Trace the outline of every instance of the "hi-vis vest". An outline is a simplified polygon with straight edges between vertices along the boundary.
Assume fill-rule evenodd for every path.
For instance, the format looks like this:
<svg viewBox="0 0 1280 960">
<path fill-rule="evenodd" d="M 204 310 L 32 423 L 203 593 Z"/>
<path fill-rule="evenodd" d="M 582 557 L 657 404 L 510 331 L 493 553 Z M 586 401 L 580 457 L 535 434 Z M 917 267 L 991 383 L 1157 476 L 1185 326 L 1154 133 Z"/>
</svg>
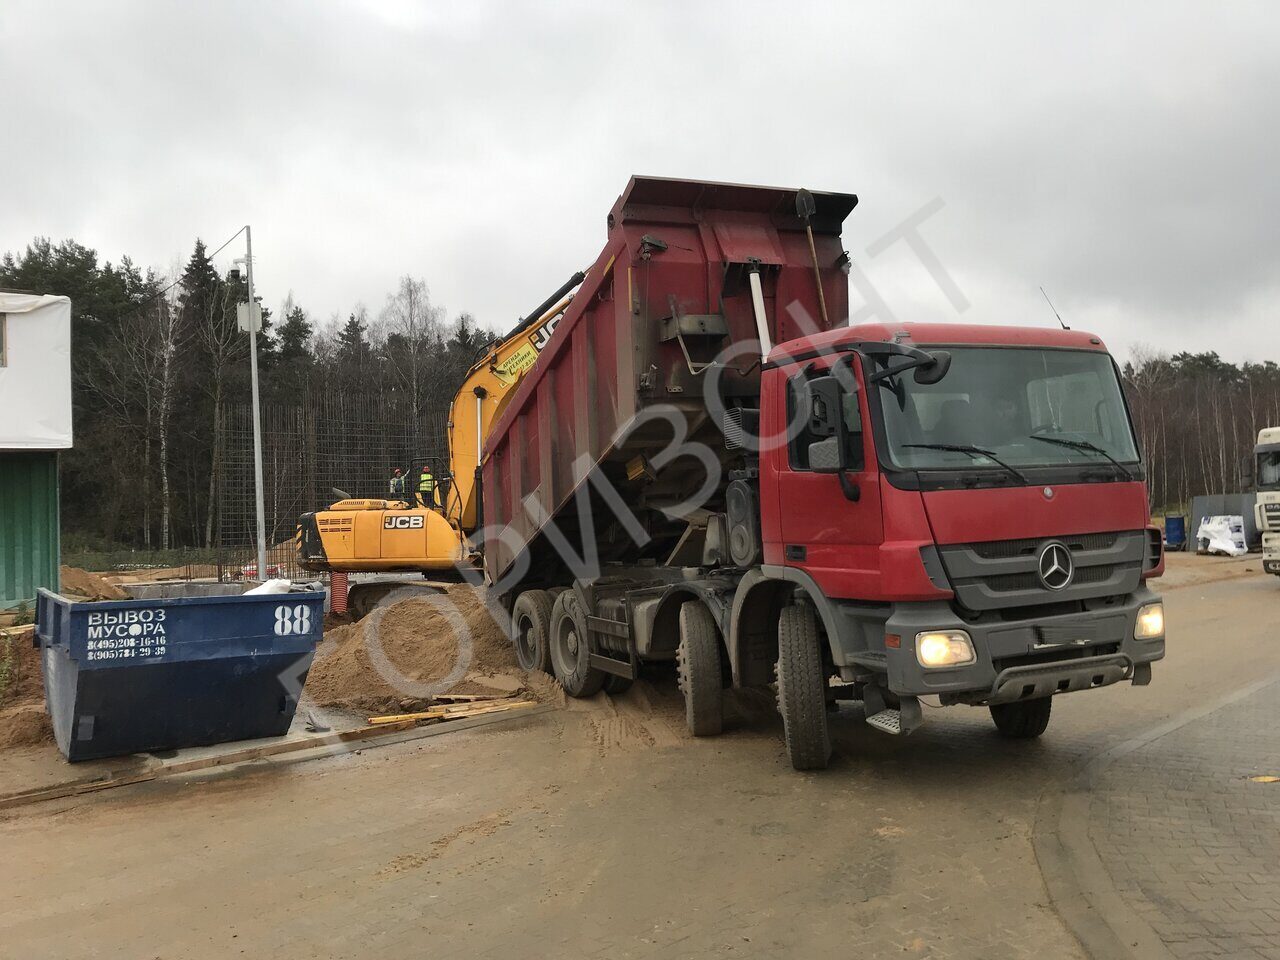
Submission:
<svg viewBox="0 0 1280 960">
<path fill-rule="evenodd" d="M 432 493 L 434 489 L 434 479 L 431 474 L 427 473 L 421 475 L 418 484 L 418 491 L 422 493 Z"/>
<path fill-rule="evenodd" d="M 405 491 L 405 478 L 402 476 L 395 476 L 390 479 L 390 492 L 393 494 L 403 494 Z"/>
</svg>

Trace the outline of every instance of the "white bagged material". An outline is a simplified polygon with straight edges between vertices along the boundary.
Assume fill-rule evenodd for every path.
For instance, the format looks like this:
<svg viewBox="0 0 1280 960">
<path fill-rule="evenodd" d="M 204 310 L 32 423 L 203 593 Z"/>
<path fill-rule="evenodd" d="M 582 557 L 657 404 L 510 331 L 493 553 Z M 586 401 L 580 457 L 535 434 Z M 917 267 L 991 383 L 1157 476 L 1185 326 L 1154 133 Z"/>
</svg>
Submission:
<svg viewBox="0 0 1280 960">
<path fill-rule="evenodd" d="M 1210 553 L 1223 554 L 1230 556 L 1241 556 L 1248 552 L 1244 529 L 1243 517 L 1239 515 L 1205 517 L 1202 521 L 1196 536 L 1199 549 Z"/>
<path fill-rule="evenodd" d="M 255 595 L 282 594 L 290 592 L 292 584 L 290 580 L 286 579 L 269 579 L 258 586 L 246 591 L 244 595 Z"/>
<path fill-rule="evenodd" d="M 56 450 L 69 448 L 73 445 L 71 379 L 71 305 L 68 298 L 60 296 L 40 296 L 0 292 L 0 450 Z"/>
</svg>

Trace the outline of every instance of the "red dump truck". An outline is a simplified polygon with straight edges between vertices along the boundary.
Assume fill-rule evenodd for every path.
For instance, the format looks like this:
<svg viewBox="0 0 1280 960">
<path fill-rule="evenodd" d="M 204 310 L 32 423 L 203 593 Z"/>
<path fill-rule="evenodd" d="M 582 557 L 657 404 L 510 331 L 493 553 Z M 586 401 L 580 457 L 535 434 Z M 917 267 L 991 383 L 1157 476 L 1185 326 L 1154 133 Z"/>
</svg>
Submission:
<svg viewBox="0 0 1280 960">
<path fill-rule="evenodd" d="M 775 684 L 789 759 L 797 769 L 824 768 L 830 759 L 828 716 L 839 700 L 862 700 L 867 722 L 886 733 L 907 734 L 922 722 L 921 698 L 987 707 L 1001 734 L 1034 738 L 1046 729 L 1053 697 L 1125 681 L 1145 685 L 1164 650 L 1163 607 L 1147 582 L 1164 572 L 1160 533 L 1149 525 L 1143 468 L 1115 363 L 1097 336 L 1060 328 L 870 322 L 848 326 L 848 262 L 840 229 L 858 201 L 853 195 L 635 177 L 609 213 L 607 243 L 548 344 L 487 437 L 483 466 L 483 545 L 486 580 L 511 613 L 511 636 L 524 666 L 552 670 L 571 696 L 623 690 L 647 661 L 676 661 L 690 729 L 696 736 L 720 733 L 724 690 Z"/>
</svg>

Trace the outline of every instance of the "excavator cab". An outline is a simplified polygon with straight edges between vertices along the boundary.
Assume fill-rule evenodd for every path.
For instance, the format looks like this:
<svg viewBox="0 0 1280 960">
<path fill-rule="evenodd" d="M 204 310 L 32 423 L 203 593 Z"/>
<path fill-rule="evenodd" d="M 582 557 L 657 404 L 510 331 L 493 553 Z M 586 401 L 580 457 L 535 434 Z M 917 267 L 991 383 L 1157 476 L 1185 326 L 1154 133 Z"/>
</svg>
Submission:
<svg viewBox="0 0 1280 960">
<path fill-rule="evenodd" d="M 425 507 L 438 509 L 449 515 L 449 496 L 454 487 L 452 482 L 453 478 L 447 459 L 438 456 L 411 459 L 406 481 L 406 495 L 409 510 L 423 505 L 418 496 L 421 473 L 424 466 L 428 469 L 434 481 L 433 502 L 426 503 Z"/>
</svg>

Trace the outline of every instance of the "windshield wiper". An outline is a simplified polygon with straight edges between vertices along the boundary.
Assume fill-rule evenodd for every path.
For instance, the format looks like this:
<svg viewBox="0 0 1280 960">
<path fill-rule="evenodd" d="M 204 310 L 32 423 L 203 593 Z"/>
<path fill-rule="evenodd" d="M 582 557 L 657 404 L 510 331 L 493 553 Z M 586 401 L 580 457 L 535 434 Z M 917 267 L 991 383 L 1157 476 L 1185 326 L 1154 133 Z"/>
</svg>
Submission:
<svg viewBox="0 0 1280 960">
<path fill-rule="evenodd" d="M 989 459 L 1001 467 L 1024 484 L 1030 484 L 1029 480 L 1024 474 L 1001 460 L 991 451 L 973 445 L 951 444 L 902 444 L 904 448 L 928 449 L 964 453 L 976 458 L 980 456 Z"/>
<path fill-rule="evenodd" d="M 1100 455 L 1112 463 L 1126 479 L 1130 481 L 1134 480 L 1134 476 L 1127 468 L 1104 449 L 1088 441 L 1045 436 L 1038 434 L 1030 434 L 1030 438 L 1035 439 L 1073 449 L 1092 452 Z"/>
</svg>

